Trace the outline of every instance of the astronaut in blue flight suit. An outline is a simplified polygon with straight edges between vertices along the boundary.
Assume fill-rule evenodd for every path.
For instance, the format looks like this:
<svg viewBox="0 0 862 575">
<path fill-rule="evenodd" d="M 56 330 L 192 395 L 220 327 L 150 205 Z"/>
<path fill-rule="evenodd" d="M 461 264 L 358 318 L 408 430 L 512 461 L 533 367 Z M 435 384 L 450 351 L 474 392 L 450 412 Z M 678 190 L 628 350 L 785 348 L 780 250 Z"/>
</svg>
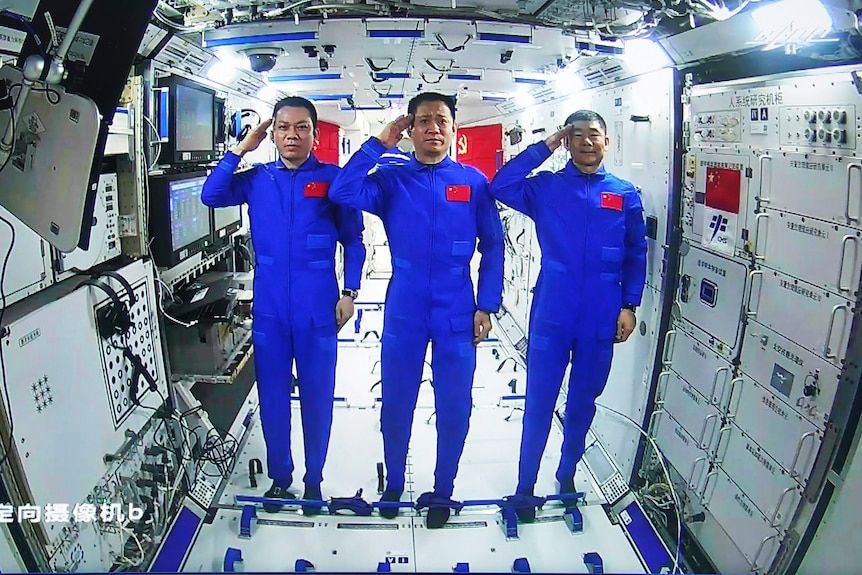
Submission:
<svg viewBox="0 0 862 575">
<path fill-rule="evenodd" d="M 614 344 L 626 341 L 636 326 L 635 310 L 641 301 L 646 275 L 646 232 L 641 200 L 634 185 L 607 172 L 601 163 L 609 140 L 604 119 L 594 111 L 580 110 L 566 118 L 565 127 L 542 142 L 535 143 L 513 158 L 496 174 L 489 189 L 494 198 L 533 219 L 542 256 L 529 322 L 526 395 L 516 496 L 532 496 L 541 460 L 549 435 L 552 416 L 567 365 L 571 364 L 564 420 L 564 438 L 556 477 L 562 494 L 574 493 L 574 474 L 585 449 L 585 437 L 595 414 L 595 401 L 605 387 L 611 366 Z M 572 160 L 556 174 L 545 170 L 529 178 L 528 174 L 545 162 L 562 143 L 567 146 Z M 522 522 L 535 519 L 534 506 L 523 506 L 516 510 Z"/>
<path fill-rule="evenodd" d="M 248 203 L 251 234 L 256 256 L 252 339 L 262 428 L 267 449 L 267 474 L 274 482 L 264 496 L 274 499 L 295 499 L 289 491 L 295 466 L 290 449 L 292 366 L 296 363 L 305 454 L 304 499 L 321 500 L 322 473 L 328 449 L 332 420 L 338 330 L 352 317 L 366 253 L 362 238 L 363 224 L 361 211 L 334 204 L 328 198 L 328 189 L 341 168 L 317 160 L 311 150 L 318 135 L 316 108 L 305 98 L 291 97 L 275 103 L 273 117 L 260 124 L 221 160 L 206 181 L 202 193 L 202 203 L 215 208 Z M 255 150 L 265 138 L 271 125 L 270 137 L 278 150 L 279 160 L 234 174 L 243 154 Z M 340 296 L 335 270 L 336 240 L 344 246 L 344 287 Z M 306 506 L 303 512 L 314 515 L 320 508 Z M 278 511 L 279 505 L 265 505 L 265 511 Z"/>
<path fill-rule="evenodd" d="M 399 502 L 405 486 L 405 468 L 413 418 L 429 339 L 432 343 L 432 369 L 436 411 L 437 449 L 434 490 L 420 496 L 416 505 L 429 508 L 426 517 L 427 528 L 441 528 L 449 518 L 455 478 L 468 431 L 472 404 L 472 385 L 476 362 L 476 345 L 486 337 L 491 327 L 490 314 L 498 311 L 502 300 L 504 244 L 498 209 L 487 191 L 487 178 L 476 169 L 453 161 L 448 155 L 454 135 L 455 105 L 449 96 L 425 92 L 410 100 L 407 116 L 389 123 L 378 138 L 370 138 L 345 166 L 331 188 L 331 200 L 376 214 L 383 222 L 391 251 L 393 271 L 385 301 L 381 359 L 382 393 L 381 421 L 387 484 L 381 501 Z M 405 161 L 395 161 L 394 149 L 406 129 L 416 149 Z M 481 258 L 476 296 L 469 270 L 477 241 Z M 393 519 L 398 509 L 382 508 L 381 515 Z"/>
</svg>

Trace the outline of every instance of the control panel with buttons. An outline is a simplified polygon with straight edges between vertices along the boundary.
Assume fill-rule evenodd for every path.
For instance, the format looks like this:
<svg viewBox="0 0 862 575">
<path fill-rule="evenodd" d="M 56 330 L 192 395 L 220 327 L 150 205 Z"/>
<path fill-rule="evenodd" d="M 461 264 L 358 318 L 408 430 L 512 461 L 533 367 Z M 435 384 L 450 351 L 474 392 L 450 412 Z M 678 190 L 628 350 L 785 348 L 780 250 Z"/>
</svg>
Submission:
<svg viewBox="0 0 862 575">
<path fill-rule="evenodd" d="M 693 133 L 695 142 L 705 142 L 736 143 L 741 141 L 742 128 L 741 115 L 737 109 L 727 111 L 705 112 L 697 113 L 693 119 Z"/>
<path fill-rule="evenodd" d="M 812 106 L 784 107 L 780 108 L 779 121 L 780 141 L 781 145 L 802 146 L 815 148 L 820 147 L 846 149 L 855 149 L 857 133 L 859 129 L 855 112 L 855 106 Z"/>
</svg>

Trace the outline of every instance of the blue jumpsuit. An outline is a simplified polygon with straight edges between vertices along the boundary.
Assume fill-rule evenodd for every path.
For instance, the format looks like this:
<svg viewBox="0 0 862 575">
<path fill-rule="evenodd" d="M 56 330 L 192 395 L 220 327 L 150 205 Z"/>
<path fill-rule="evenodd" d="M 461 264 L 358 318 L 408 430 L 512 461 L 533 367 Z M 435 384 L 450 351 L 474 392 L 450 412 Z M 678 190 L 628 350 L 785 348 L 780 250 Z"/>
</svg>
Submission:
<svg viewBox="0 0 862 575">
<path fill-rule="evenodd" d="M 487 179 L 477 170 L 446 158 L 434 167 L 421 164 L 411 155 L 409 161 L 379 160 L 386 150 L 378 140 L 371 137 L 354 155 L 331 187 L 331 200 L 370 212 L 382 220 L 390 246 L 393 270 L 386 297 L 381 357 L 382 395 L 381 421 L 388 491 L 404 491 L 406 457 L 428 341 L 433 341 L 432 362 L 438 438 L 434 493 L 447 498 L 453 494 L 454 481 L 468 430 L 472 404 L 472 385 L 476 362 L 473 321 L 476 309 L 493 313 L 500 309 L 502 294 L 504 248 L 501 223 L 495 201 L 487 194 Z M 469 268 L 478 237 L 481 259 L 476 297 Z"/>
<path fill-rule="evenodd" d="M 262 426 L 267 449 L 268 476 L 284 488 L 291 484 L 294 464 L 290 449 L 292 365 L 296 361 L 305 452 L 305 485 L 320 486 L 330 437 L 337 351 L 337 331 L 335 309 L 340 296 L 335 270 L 336 240 L 344 246 L 345 288 L 358 289 L 365 258 L 362 215 L 360 211 L 336 205 L 327 198 L 329 187 L 341 168 L 320 162 L 313 155 L 297 169 L 289 169 L 279 160 L 234 175 L 241 158 L 229 151 L 206 180 L 202 193 L 202 203 L 212 207 L 222 207 L 247 203 L 255 256 L 253 326 L 252 338 Z"/>
<path fill-rule="evenodd" d="M 585 438 L 595 413 L 595 400 L 604 390 L 611 366 L 618 317 L 623 305 L 640 305 L 646 276 L 646 233 L 641 200 L 633 185 L 606 172 L 603 166 L 594 175 L 583 174 L 570 160 L 564 169 L 555 173 L 544 171 L 532 177 L 526 177 L 551 156 L 551 152 L 545 142 L 537 142 L 508 162 L 496 175 L 489 189 L 493 197 L 534 220 L 542 259 L 529 318 L 526 398 L 520 454 L 518 493 L 531 493 L 537 478 L 541 457 L 546 446 L 555 405 L 567 364 L 572 363 L 570 374 L 564 422 L 564 440 L 556 478 L 562 485 L 571 485 L 577 465 L 585 450 Z"/>
</svg>

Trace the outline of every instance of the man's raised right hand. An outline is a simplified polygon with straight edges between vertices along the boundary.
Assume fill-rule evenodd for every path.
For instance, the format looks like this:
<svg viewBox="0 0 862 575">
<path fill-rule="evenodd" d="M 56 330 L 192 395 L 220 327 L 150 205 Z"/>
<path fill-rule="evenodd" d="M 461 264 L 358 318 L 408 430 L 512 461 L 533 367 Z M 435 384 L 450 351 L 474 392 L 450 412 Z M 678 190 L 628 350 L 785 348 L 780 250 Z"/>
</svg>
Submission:
<svg viewBox="0 0 862 575">
<path fill-rule="evenodd" d="M 403 115 L 386 125 L 386 126 L 377 139 L 388 149 L 394 148 L 403 137 L 403 132 L 410 127 L 413 118 L 409 115 Z"/>
<path fill-rule="evenodd" d="M 241 156 L 248 152 L 254 151 L 262 142 L 266 138 L 268 128 L 273 124 L 273 119 L 271 118 L 266 120 L 250 131 L 240 143 L 233 148 L 232 152 L 237 155 Z"/>
<path fill-rule="evenodd" d="M 545 139 L 545 143 L 552 152 L 554 151 L 562 145 L 565 139 L 569 136 L 573 126 L 570 124 L 563 127 L 552 135 Z"/>
</svg>

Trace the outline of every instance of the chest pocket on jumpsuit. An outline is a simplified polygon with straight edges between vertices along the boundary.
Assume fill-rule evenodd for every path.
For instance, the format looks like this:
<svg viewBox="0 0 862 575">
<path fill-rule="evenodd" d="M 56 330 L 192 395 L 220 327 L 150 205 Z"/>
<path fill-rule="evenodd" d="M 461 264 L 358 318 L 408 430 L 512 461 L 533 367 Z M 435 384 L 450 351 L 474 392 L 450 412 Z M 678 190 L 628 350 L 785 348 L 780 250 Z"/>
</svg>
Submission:
<svg viewBox="0 0 862 575">
<path fill-rule="evenodd" d="M 607 191 L 599 193 L 597 214 L 592 226 L 592 234 L 595 239 L 599 266 L 598 273 L 599 286 L 596 294 L 599 298 L 600 316 L 596 326 L 598 339 L 614 339 L 616 332 L 616 323 L 622 304 L 622 266 L 625 247 L 625 202 L 623 193 Z"/>
</svg>

